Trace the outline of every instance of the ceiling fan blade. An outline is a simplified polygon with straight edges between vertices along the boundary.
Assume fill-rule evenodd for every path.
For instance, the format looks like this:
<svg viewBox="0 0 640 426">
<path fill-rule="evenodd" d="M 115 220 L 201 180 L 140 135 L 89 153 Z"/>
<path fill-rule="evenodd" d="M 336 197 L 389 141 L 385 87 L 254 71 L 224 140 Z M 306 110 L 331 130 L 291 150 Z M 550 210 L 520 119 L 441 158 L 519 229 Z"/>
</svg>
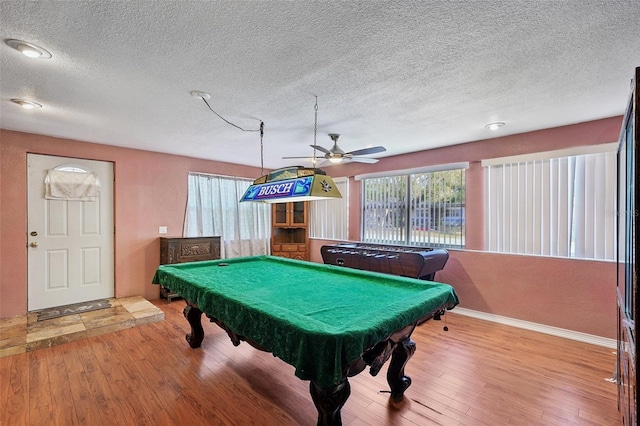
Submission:
<svg viewBox="0 0 640 426">
<path fill-rule="evenodd" d="M 331 151 L 321 146 L 317 145 L 309 145 L 315 149 L 320 151 L 326 154 L 331 154 Z"/>
<path fill-rule="evenodd" d="M 364 163 L 373 164 L 378 162 L 378 159 L 363 157 L 349 157 L 348 159 L 353 162 L 357 162 Z"/>
<path fill-rule="evenodd" d="M 380 146 L 376 146 L 374 147 L 366 148 L 350 152 L 347 154 L 354 155 L 368 155 L 383 152 L 387 150 L 384 147 Z"/>
</svg>

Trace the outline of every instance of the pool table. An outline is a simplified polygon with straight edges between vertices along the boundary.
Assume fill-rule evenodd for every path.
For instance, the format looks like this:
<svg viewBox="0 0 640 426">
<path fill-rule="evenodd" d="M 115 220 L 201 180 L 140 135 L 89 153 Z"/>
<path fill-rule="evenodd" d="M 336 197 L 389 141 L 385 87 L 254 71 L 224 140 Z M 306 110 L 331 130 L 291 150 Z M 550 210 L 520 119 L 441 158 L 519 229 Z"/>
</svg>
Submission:
<svg viewBox="0 0 640 426">
<path fill-rule="evenodd" d="M 439 319 L 446 309 L 453 309 L 458 303 L 458 297 L 450 285 L 410 278 L 271 256 L 248 257 L 159 266 L 152 281 L 182 296 L 188 302 L 183 313 L 192 328 L 186 339 L 192 348 L 199 347 L 204 337 L 201 321 L 202 313 L 226 331 L 235 346 L 244 341 L 261 350 L 268 351 L 294 367 L 296 376 L 310 382 L 310 393 L 317 409 L 319 425 L 341 425 L 340 411 L 350 393 L 348 379 L 370 366 L 370 373 L 375 376 L 390 357 L 387 376 L 393 401 L 400 401 L 412 380 L 404 374 L 404 367 L 415 351 L 411 335 L 416 326 L 433 317 Z"/>
</svg>

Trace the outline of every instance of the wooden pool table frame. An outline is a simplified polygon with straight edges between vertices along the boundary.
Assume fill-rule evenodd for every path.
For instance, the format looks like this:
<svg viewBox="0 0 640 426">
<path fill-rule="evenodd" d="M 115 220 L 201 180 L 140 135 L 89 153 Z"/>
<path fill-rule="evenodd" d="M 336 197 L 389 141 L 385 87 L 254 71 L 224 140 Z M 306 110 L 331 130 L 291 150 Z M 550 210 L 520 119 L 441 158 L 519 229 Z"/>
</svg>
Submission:
<svg viewBox="0 0 640 426">
<path fill-rule="evenodd" d="M 390 387 L 391 398 L 395 403 L 403 400 L 405 390 L 411 385 L 411 378 L 405 375 L 404 370 L 405 366 L 416 350 L 415 342 L 411 339 L 411 335 L 417 326 L 432 318 L 438 320 L 445 312 L 445 306 L 441 306 L 418 320 L 394 332 L 370 348 L 364 348 L 361 356 L 347 365 L 344 370 L 342 380 L 333 386 L 324 388 L 317 385 L 314 381 L 310 381 L 310 393 L 313 401 L 318 411 L 318 425 L 341 425 L 341 409 L 350 395 L 350 386 L 347 378 L 357 375 L 370 365 L 370 375 L 376 376 L 387 360 L 391 358 L 387 373 L 387 381 Z M 191 332 L 185 336 L 191 348 L 199 348 L 204 338 L 204 332 L 201 321 L 203 311 L 195 304 L 187 300 L 183 313 L 191 327 Z M 210 321 L 216 324 L 226 331 L 235 347 L 244 341 L 260 351 L 271 352 L 249 338 L 239 335 L 224 323 L 205 312 Z"/>
</svg>

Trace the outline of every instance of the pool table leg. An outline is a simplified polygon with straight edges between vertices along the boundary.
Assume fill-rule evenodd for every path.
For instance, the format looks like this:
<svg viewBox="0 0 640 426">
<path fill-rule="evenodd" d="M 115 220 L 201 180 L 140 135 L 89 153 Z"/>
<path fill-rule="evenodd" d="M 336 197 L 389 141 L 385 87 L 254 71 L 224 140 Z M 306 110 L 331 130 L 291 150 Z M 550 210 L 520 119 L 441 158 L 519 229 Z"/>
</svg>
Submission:
<svg viewBox="0 0 640 426">
<path fill-rule="evenodd" d="M 201 319 L 202 311 L 197 307 L 188 303 L 187 304 L 182 312 L 189 323 L 191 327 L 191 333 L 187 334 L 185 337 L 191 348 L 196 348 L 200 347 L 204 337 L 204 331 L 201 323 Z"/>
<path fill-rule="evenodd" d="M 413 355 L 416 350 L 416 344 L 408 337 L 399 342 L 394 349 L 388 369 L 387 374 L 387 380 L 391 390 L 391 397 L 394 402 L 398 402 L 402 401 L 405 390 L 411 385 L 411 378 L 404 375 L 404 368 L 409 360 Z"/>
<path fill-rule="evenodd" d="M 347 400 L 350 394 L 350 386 L 348 381 L 345 377 L 342 382 L 332 387 L 326 388 L 322 388 L 318 386 L 312 381 L 310 383 L 310 392 L 314 403 L 318 411 L 318 426 L 337 426 L 342 425 L 340 410 Z"/>
</svg>

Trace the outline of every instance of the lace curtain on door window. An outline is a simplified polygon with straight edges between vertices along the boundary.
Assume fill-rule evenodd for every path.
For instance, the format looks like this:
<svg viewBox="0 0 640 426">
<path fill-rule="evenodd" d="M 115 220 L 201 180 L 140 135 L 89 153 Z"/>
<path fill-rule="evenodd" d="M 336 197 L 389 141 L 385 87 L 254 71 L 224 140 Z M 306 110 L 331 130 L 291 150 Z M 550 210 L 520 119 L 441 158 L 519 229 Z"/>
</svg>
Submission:
<svg viewBox="0 0 640 426">
<path fill-rule="evenodd" d="M 98 178 L 95 173 L 77 166 L 59 166 L 48 171 L 44 181 L 46 199 L 54 199 L 74 201 L 74 200 L 85 201 L 95 201 L 95 197 L 99 196 L 100 188 L 100 183 Z"/>
</svg>

